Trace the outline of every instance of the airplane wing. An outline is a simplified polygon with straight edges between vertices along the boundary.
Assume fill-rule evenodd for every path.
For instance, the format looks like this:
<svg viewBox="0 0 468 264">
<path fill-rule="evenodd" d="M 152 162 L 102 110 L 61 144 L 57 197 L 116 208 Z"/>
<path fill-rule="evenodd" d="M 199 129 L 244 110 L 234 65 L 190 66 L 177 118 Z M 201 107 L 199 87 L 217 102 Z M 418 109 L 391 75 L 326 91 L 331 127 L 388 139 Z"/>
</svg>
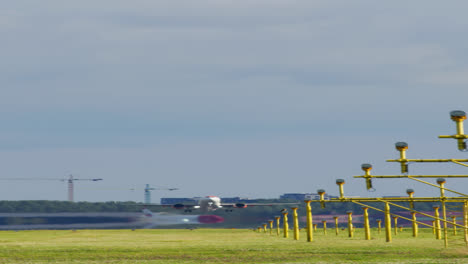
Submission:
<svg viewBox="0 0 468 264">
<path fill-rule="evenodd" d="M 289 206 L 299 205 L 299 201 L 298 203 L 237 203 L 221 204 L 222 207 L 235 208 L 243 208 L 255 206 L 278 206 L 291 205 Z"/>
<path fill-rule="evenodd" d="M 167 208 L 184 209 L 199 209 L 200 207 L 199 205 L 195 204 L 143 204 L 144 206 L 148 206 L 160 208 Z"/>
</svg>

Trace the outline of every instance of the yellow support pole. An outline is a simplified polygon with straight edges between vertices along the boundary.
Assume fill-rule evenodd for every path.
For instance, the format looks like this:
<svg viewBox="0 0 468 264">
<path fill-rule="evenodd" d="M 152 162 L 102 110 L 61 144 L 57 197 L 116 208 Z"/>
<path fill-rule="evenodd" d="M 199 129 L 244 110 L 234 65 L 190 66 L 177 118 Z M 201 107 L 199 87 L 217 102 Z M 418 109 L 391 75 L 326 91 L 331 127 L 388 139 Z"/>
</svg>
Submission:
<svg viewBox="0 0 468 264">
<path fill-rule="evenodd" d="M 344 195 L 343 185 L 345 184 L 345 180 L 343 179 L 338 179 L 337 178 L 336 183 L 339 187 L 340 199 L 344 199 L 345 198 Z"/>
<path fill-rule="evenodd" d="M 412 189 L 407 189 L 406 191 L 409 196 L 410 202 L 409 200 L 410 206 L 411 207 L 409 208 L 414 209 L 414 201 L 413 203 L 414 195 L 414 190 Z"/>
<path fill-rule="evenodd" d="M 307 223 L 306 221 L 307 240 L 308 242 L 312 242 L 313 241 L 312 224 L 312 212 L 310 204 L 312 202 L 309 200 L 305 200 L 307 201 L 304 201 L 306 205 L 306 211 Z"/>
<path fill-rule="evenodd" d="M 313 229 L 315 233 L 317 230 L 317 224 L 313 224 Z"/>
<path fill-rule="evenodd" d="M 264 233 L 267 233 L 267 224 L 266 223 L 262 225 L 263 227 Z"/>
<path fill-rule="evenodd" d="M 351 239 L 353 236 L 353 232 L 352 215 L 352 211 L 348 211 L 346 212 L 348 216 L 348 235 Z"/>
<path fill-rule="evenodd" d="M 337 216 L 334 216 L 335 226 L 335 234 L 338 235 L 339 233 L 338 218 Z"/>
<path fill-rule="evenodd" d="M 327 233 L 327 221 L 326 220 L 322 220 L 323 226 L 323 230 L 325 236 Z"/>
<path fill-rule="evenodd" d="M 453 231 L 453 235 L 456 236 L 457 234 L 457 229 L 456 224 L 457 224 L 456 220 L 456 216 L 451 216 L 453 225 L 452 224 Z"/>
<path fill-rule="evenodd" d="M 463 213 L 464 219 L 463 217 L 464 233 L 464 239 L 467 244 L 468 244 L 468 201 L 465 201 L 463 204 Z"/>
<path fill-rule="evenodd" d="M 440 178 L 436 180 L 438 181 L 436 182 L 440 185 L 440 189 L 442 208 L 443 217 L 444 235 L 444 244 L 447 249 L 448 245 L 448 231 L 447 222 L 446 207 L 445 200 L 444 185 L 446 181 L 444 178 Z"/>
<path fill-rule="evenodd" d="M 457 134 L 449 136 L 439 136 L 439 138 L 453 138 L 457 140 L 458 149 L 462 151 L 466 150 L 467 146 L 464 140 L 468 138 L 468 135 L 465 135 L 464 132 L 463 122 L 466 118 L 466 114 L 464 111 L 456 110 L 450 112 L 451 119 L 455 122 L 456 122 L 456 126 Z"/>
<path fill-rule="evenodd" d="M 367 163 L 361 165 L 361 169 L 365 172 L 365 175 L 363 177 L 366 181 L 366 186 L 367 190 L 369 190 L 373 189 L 372 184 L 372 175 L 371 177 L 370 172 L 372 169 L 372 165 Z"/>
<path fill-rule="evenodd" d="M 457 135 L 464 135 L 464 131 L 463 122 L 467 117 L 466 118 L 466 113 L 463 111 L 455 110 L 457 111 L 453 111 L 449 114 L 451 115 L 451 119 L 456 122 L 457 126 Z"/>
<path fill-rule="evenodd" d="M 436 234 L 436 239 L 440 240 L 441 238 L 441 227 L 439 219 L 438 221 L 439 215 L 439 210 L 438 212 L 439 207 L 438 205 L 434 205 L 433 207 L 434 211 L 434 216 L 437 218 L 435 222 Z"/>
<path fill-rule="evenodd" d="M 412 225 L 413 237 L 417 237 L 418 235 L 418 226 L 416 220 L 417 222 L 416 213 L 417 212 L 411 212 L 412 216 Z"/>
<path fill-rule="evenodd" d="M 451 119 L 456 122 L 457 129 L 457 136 L 464 136 L 464 131 L 463 122 L 466 118 L 466 113 L 462 111 L 453 111 L 449 114 L 451 115 Z M 460 150 L 465 150 L 466 148 L 466 143 L 465 143 L 463 138 L 457 138 L 458 148 Z"/>
<path fill-rule="evenodd" d="M 397 226 L 398 216 L 393 216 L 394 222 L 394 235 L 397 235 L 398 230 L 397 229 L 398 227 Z"/>
<path fill-rule="evenodd" d="M 378 226 L 378 234 L 382 233 L 381 232 L 381 221 L 382 223 L 381 219 L 377 219 L 376 221 Z"/>
<path fill-rule="evenodd" d="M 370 240 L 371 238 L 370 227 L 369 222 L 368 207 L 364 207 L 362 208 L 364 211 L 364 220 L 365 238 L 366 240 Z"/>
<path fill-rule="evenodd" d="M 399 226 L 400 232 L 404 231 L 403 230 L 403 226 Z"/>
<path fill-rule="evenodd" d="M 325 190 L 323 189 L 319 189 L 317 190 L 317 194 L 319 194 L 320 198 L 321 208 L 325 208 L 325 201 L 324 203 L 325 199 L 324 201 Z"/>
<path fill-rule="evenodd" d="M 287 217 L 288 213 L 289 212 L 284 212 L 282 213 L 283 215 L 283 234 L 284 238 L 288 238 L 289 237 L 289 233 L 288 216 Z"/>
<path fill-rule="evenodd" d="M 297 207 L 294 207 L 292 208 L 293 212 L 293 219 L 294 235 L 294 240 L 299 240 L 299 227 L 298 220 Z"/>
<path fill-rule="evenodd" d="M 398 161 L 401 165 L 401 172 L 404 173 L 408 173 L 408 161 L 406 158 L 406 151 L 408 148 L 408 144 L 405 142 L 397 142 L 396 144 L 395 142 L 395 147 L 400 153 L 400 158 Z"/>
<path fill-rule="evenodd" d="M 391 232 L 391 222 L 390 211 L 390 207 L 388 203 L 386 201 L 385 206 L 385 224 L 386 238 L 386 242 L 390 242 L 392 241 Z"/>
<path fill-rule="evenodd" d="M 433 230 L 433 235 L 436 235 L 436 225 L 435 220 L 430 221 L 432 222 L 432 227 L 433 225 L 432 232 Z"/>
<path fill-rule="evenodd" d="M 281 217 L 279 216 L 277 216 L 275 217 L 276 223 L 277 236 L 281 235 L 280 234 L 280 221 Z"/>
</svg>

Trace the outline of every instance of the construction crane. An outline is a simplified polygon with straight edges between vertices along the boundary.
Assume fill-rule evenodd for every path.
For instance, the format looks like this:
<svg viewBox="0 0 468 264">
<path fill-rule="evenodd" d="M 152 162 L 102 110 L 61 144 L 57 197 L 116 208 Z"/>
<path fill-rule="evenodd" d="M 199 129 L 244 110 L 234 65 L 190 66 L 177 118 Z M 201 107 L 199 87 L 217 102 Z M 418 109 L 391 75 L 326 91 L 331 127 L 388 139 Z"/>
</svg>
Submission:
<svg viewBox="0 0 468 264">
<path fill-rule="evenodd" d="M 68 201 L 73 202 L 74 200 L 74 181 L 100 181 L 104 179 L 100 178 L 93 178 L 89 179 L 79 178 L 75 178 L 70 174 L 68 179 L 64 178 L 0 178 L 0 180 L 43 180 L 60 181 L 64 182 L 67 181 L 68 185 Z"/>
<path fill-rule="evenodd" d="M 74 178 L 70 173 L 69 178 L 67 181 L 68 183 L 68 200 L 71 202 L 75 201 L 74 200 L 74 181 L 97 181 L 104 180 L 101 178 L 83 179 L 77 178 L 79 179 Z M 65 179 L 62 179 L 62 181 L 65 181 Z"/>
<path fill-rule="evenodd" d="M 151 202 L 151 191 L 154 190 L 170 190 L 168 191 L 178 190 L 178 188 L 154 188 L 150 187 L 150 184 L 146 184 L 146 186 L 144 190 L 144 200 L 145 204 L 150 204 Z"/>
</svg>

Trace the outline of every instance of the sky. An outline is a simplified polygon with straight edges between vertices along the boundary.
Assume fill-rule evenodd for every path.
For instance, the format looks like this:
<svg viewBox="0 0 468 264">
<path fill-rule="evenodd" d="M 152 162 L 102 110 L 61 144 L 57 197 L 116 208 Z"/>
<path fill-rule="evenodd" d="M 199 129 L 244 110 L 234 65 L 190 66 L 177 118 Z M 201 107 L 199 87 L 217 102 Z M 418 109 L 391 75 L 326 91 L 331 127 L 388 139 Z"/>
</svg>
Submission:
<svg viewBox="0 0 468 264">
<path fill-rule="evenodd" d="M 335 179 L 346 179 L 345 195 L 376 197 L 387 195 L 405 195 L 406 188 L 414 188 L 416 196 L 438 196 L 437 189 L 409 180 L 374 180 L 375 192 L 366 192 L 364 180 L 352 178 L 362 174 L 361 163 L 372 163 L 374 175 L 399 174 L 399 165 L 384 161 L 399 157 L 393 143 L 400 141 L 409 142 L 408 158 L 468 158 L 467 153 L 457 151 L 455 140 L 436 137 L 455 133 L 455 125 L 448 116 L 451 110 L 468 110 L 467 7 L 467 1 L 354 1 L 274 0 L 232 1 L 224 0 L 168 1 L 140 0 L 64 1 L 56 0 L 3 2 L 0 9 L 0 161 L 0 200 L 67 200 L 67 185 L 61 180 L 71 174 L 80 179 L 103 178 L 101 182 L 75 181 L 75 201 L 143 201 L 143 190 L 145 183 L 158 188 L 177 187 L 178 191 L 157 190 L 153 192 L 153 203 L 163 197 L 189 197 L 215 195 L 225 197 L 276 198 L 285 193 L 312 193 L 324 188 L 330 195 L 338 195 Z M 452 164 L 410 164 L 410 174 L 468 174 L 466 167 Z M 468 187 L 468 180 L 449 180 L 446 187 L 461 191 Z M 23 182 L 6 178 L 35 178 Z"/>
</svg>

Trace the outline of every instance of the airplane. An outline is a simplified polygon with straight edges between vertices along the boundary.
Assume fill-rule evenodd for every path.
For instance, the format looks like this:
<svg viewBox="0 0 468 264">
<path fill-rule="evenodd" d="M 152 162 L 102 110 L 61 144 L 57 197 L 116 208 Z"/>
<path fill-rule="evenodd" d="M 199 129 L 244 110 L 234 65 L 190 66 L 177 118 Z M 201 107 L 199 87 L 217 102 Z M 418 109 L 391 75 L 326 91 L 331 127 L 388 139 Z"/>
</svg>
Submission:
<svg viewBox="0 0 468 264">
<path fill-rule="evenodd" d="M 193 209 L 198 209 L 203 212 L 207 212 L 214 211 L 221 208 L 226 208 L 225 211 L 228 212 L 232 212 L 232 208 L 246 208 L 249 206 L 263 206 L 286 205 L 296 205 L 299 203 L 222 203 L 220 197 L 216 196 L 208 196 L 200 198 L 195 198 L 197 203 L 198 204 L 177 204 L 167 205 L 147 204 L 145 205 L 150 206 L 171 207 L 177 209 L 184 209 L 184 212 L 192 212 Z"/>
<path fill-rule="evenodd" d="M 149 210 L 145 208 L 143 211 L 144 217 L 140 219 L 140 223 L 145 225 L 146 228 L 157 226 L 161 226 L 183 224 L 211 224 L 220 223 L 224 221 L 223 217 L 215 215 L 186 215 L 170 214 L 163 212 L 154 213 Z"/>
</svg>

